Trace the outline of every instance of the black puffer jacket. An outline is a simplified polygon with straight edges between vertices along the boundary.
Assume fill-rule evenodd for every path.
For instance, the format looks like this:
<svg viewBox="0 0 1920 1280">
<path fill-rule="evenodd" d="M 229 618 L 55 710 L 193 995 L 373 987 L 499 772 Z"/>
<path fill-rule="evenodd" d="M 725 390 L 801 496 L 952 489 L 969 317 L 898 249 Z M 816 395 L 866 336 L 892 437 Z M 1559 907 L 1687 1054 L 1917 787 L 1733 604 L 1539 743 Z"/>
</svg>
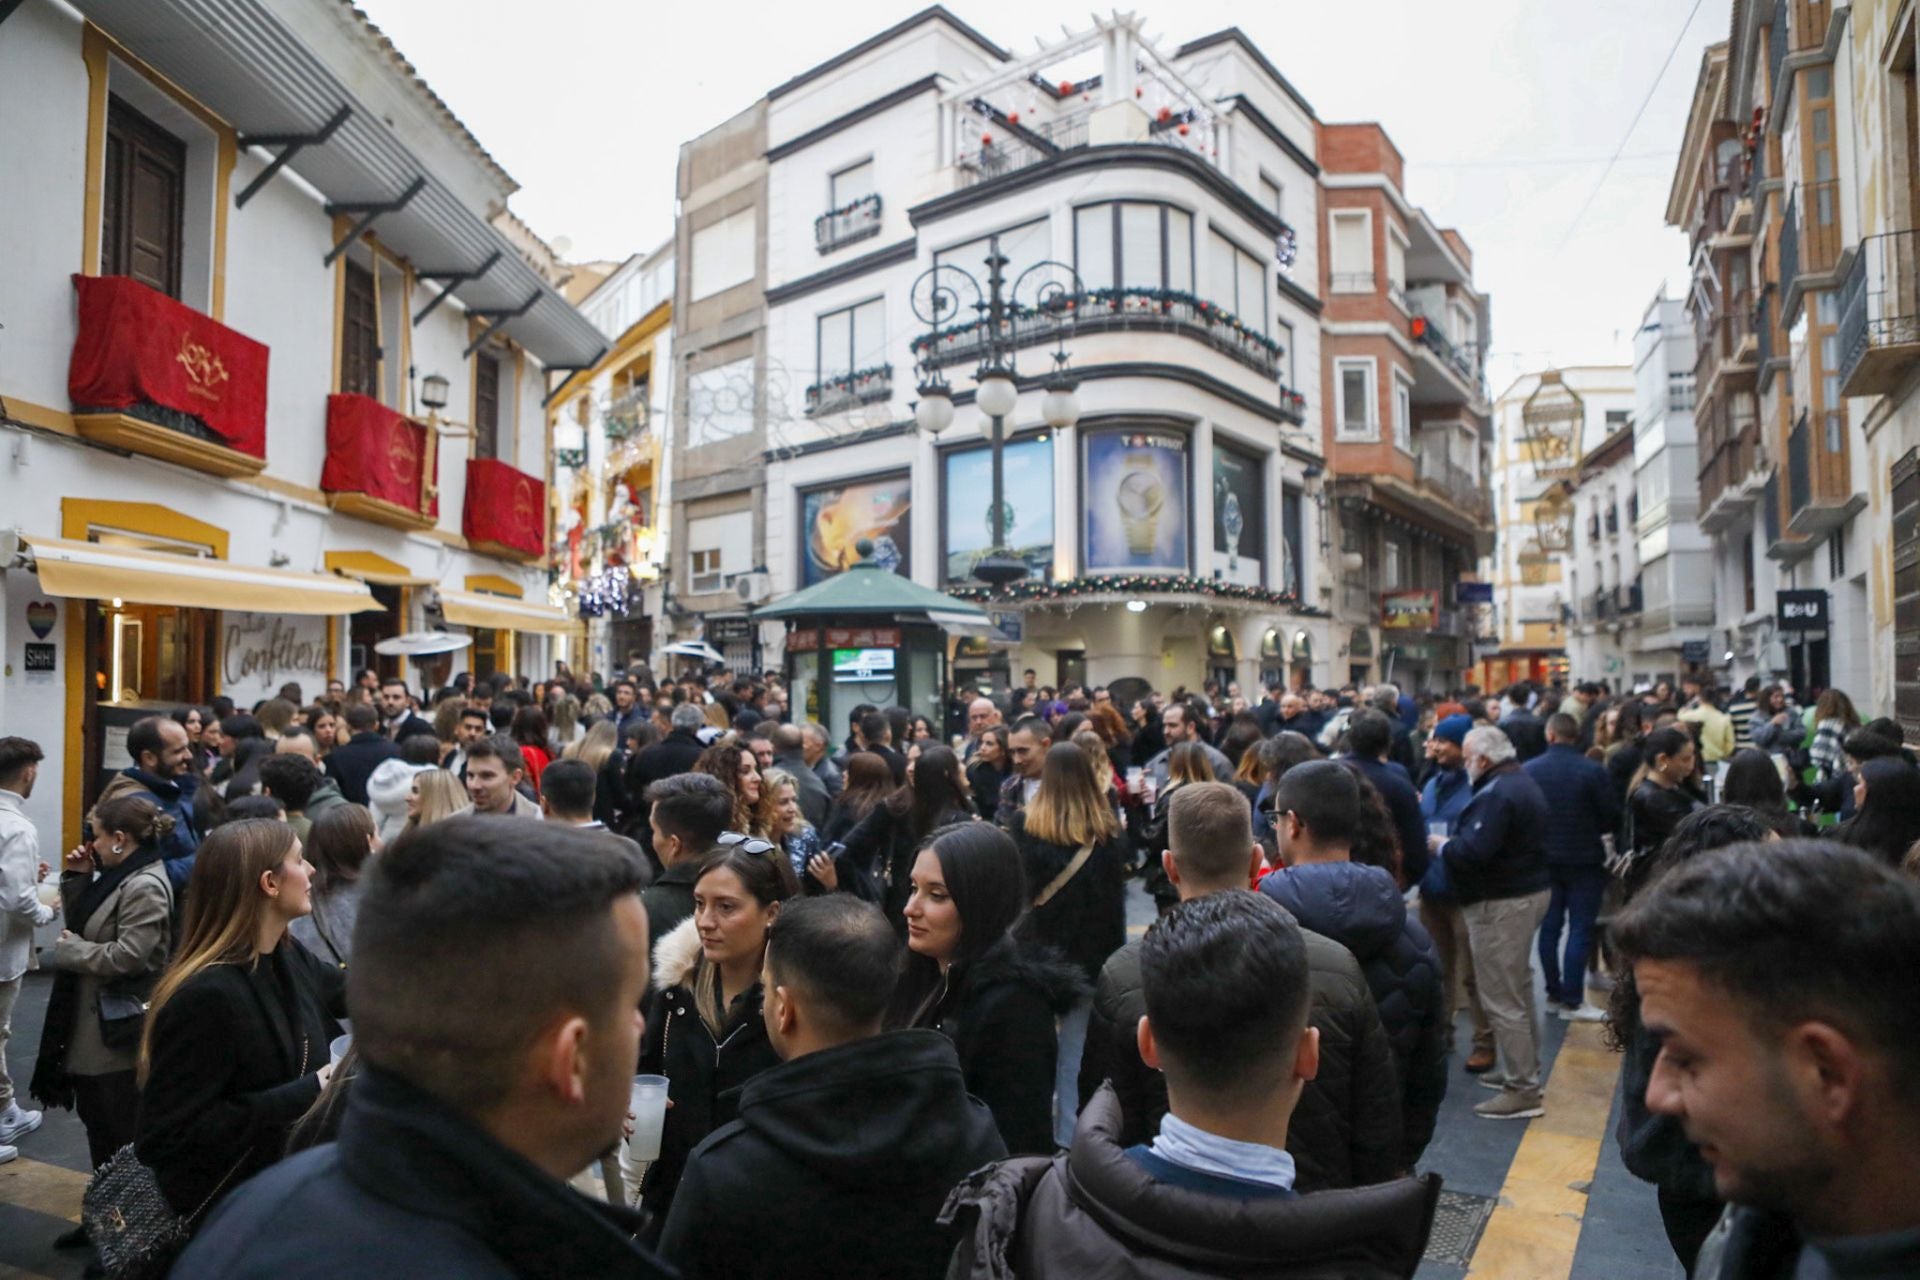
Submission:
<svg viewBox="0 0 1920 1280">
<path fill-rule="evenodd" d="M 1033 908 L 1020 923 L 1024 935 L 1044 946 L 1053 947 L 1081 969 L 1090 987 L 1106 960 L 1126 942 L 1125 894 L 1126 868 L 1120 836 L 1094 843 L 1090 856 L 1046 904 Z M 1010 833 L 1022 854 L 1028 895 L 1035 898 L 1069 867 L 1080 849 L 1045 841 L 1027 831 L 1025 811 L 1015 814 Z"/>
<path fill-rule="evenodd" d="M 1287 1149 L 1297 1160 L 1296 1189 L 1306 1192 L 1381 1182 L 1401 1172 L 1402 1116 L 1392 1101 L 1400 1096 L 1392 1050 L 1358 961 L 1343 945 L 1309 930 L 1303 930 L 1310 967 L 1311 999 L 1309 1023 L 1320 1031 L 1320 1069 L 1315 1079 L 1306 1083 L 1289 1127 Z M 1140 942 L 1136 939 L 1114 954 L 1103 968 L 1096 993 L 1080 1080 L 1080 1096 L 1090 1098 L 1104 1079 L 1113 1080 L 1125 1119 L 1122 1141 L 1128 1146 L 1154 1138 L 1169 1108 L 1164 1077 L 1140 1062 L 1135 1029 L 1146 1008 L 1139 960 Z"/>
<path fill-rule="evenodd" d="M 1381 868 L 1343 862 L 1301 865 L 1263 878 L 1260 890 L 1286 907 L 1306 930 L 1332 938 L 1349 949 L 1359 963 L 1376 1002 L 1381 1024 L 1392 1046 L 1402 1096 L 1403 1128 L 1401 1168 L 1411 1169 L 1430 1142 L 1447 1081 L 1442 981 L 1437 953 L 1423 926 L 1409 911 L 1391 877 Z"/>
<path fill-rule="evenodd" d="M 1234 1276 L 1250 1280 L 1382 1280 L 1413 1276 L 1425 1250 L 1441 1185 L 1437 1174 L 1318 1194 L 1241 1197 L 1176 1186 L 1158 1180 L 1125 1151 L 1119 1103 L 1112 1089 L 1098 1092 L 1083 1110 L 1070 1152 L 1052 1159 L 1010 1159 L 973 1174 L 955 1189 L 940 1217 L 964 1230 L 948 1274 L 956 1280 L 1013 1280 L 1017 1277 L 1166 1277 Z"/>
</svg>

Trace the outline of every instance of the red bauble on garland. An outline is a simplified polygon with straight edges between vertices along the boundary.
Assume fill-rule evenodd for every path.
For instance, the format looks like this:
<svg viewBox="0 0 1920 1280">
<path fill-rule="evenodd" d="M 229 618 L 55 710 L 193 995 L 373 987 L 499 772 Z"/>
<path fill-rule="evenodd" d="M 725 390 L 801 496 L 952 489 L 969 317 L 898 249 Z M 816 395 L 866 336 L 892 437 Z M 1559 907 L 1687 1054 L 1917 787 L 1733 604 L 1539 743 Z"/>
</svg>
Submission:
<svg viewBox="0 0 1920 1280">
<path fill-rule="evenodd" d="M 1074 92 L 1076 87 L 1073 81 L 1067 80 L 1061 80 L 1059 87 L 1060 96 L 1069 96 Z"/>
<path fill-rule="evenodd" d="M 1160 123 L 1164 124 L 1170 121 L 1173 114 L 1170 107 L 1162 106 L 1158 111 L 1157 118 Z"/>
<path fill-rule="evenodd" d="M 982 146 L 991 146 L 993 143 L 993 136 L 989 133 L 982 134 Z"/>
</svg>

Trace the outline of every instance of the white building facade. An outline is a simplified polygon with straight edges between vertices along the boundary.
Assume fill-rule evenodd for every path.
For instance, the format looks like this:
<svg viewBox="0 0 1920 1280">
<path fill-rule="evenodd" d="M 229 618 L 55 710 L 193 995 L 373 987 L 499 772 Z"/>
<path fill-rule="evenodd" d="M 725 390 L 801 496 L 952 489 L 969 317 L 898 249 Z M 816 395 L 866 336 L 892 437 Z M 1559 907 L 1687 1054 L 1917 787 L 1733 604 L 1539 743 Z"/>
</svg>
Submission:
<svg viewBox="0 0 1920 1280">
<path fill-rule="evenodd" d="M 1712 542 L 1698 527 L 1698 450 L 1693 418 L 1695 337 L 1683 303 L 1663 295 L 1652 300 L 1636 331 L 1634 368 L 1636 403 L 1633 426 L 1634 505 L 1632 534 L 1637 544 L 1641 598 L 1630 679 L 1636 684 L 1705 670 L 1721 655 L 1710 652 L 1715 605 Z"/>
<path fill-rule="evenodd" d="M 356 9 L 324 0 L 218 0 L 208 3 L 28 0 L 0 11 L 0 172 L 33 196 L 0 207 L 0 552 L 1 725 L 38 739 L 49 754 L 29 814 L 68 843 L 102 773 L 125 763 L 125 729 L 137 718 L 226 695 L 245 708 L 292 680 L 310 700 L 361 665 L 435 688 L 462 670 L 546 673 L 555 638 L 575 626 L 546 592 L 547 370 L 594 362 L 606 342 L 554 289 L 539 260 L 494 227 L 515 185 Z M 432 625 L 469 635 L 472 647 L 414 666 L 375 653 L 379 641 Z"/>
</svg>

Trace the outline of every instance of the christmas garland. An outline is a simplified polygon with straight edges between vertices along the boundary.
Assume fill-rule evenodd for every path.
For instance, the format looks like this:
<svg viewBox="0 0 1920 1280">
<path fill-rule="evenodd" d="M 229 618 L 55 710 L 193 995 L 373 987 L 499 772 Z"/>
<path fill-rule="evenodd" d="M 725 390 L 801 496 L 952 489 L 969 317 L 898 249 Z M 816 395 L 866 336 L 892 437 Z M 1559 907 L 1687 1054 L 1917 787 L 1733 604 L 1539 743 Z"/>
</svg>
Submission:
<svg viewBox="0 0 1920 1280">
<path fill-rule="evenodd" d="M 638 410 L 629 409 L 615 412 L 609 412 L 603 416 L 603 429 L 606 436 L 610 441 L 623 441 L 638 434 L 644 429 L 646 424 L 642 414 Z"/>
<path fill-rule="evenodd" d="M 556 448 L 553 455 L 556 468 L 563 469 L 578 469 L 586 465 L 587 451 L 583 448 L 579 449 L 567 448 Z"/>
<path fill-rule="evenodd" d="M 1101 307 L 1109 314 L 1171 312 L 1176 305 L 1189 309 L 1211 329 L 1228 329 L 1238 341 L 1262 351 L 1269 359 L 1277 360 L 1284 351 L 1279 343 L 1249 327 L 1229 310 L 1188 291 L 1138 287 L 1092 289 L 1081 293 L 1052 296 L 1036 307 L 1017 303 L 1008 308 L 1009 318 L 1016 323 L 1046 314 L 1059 319 L 1062 313 L 1083 311 L 1096 314 Z M 910 347 L 917 355 L 941 345 L 950 344 L 980 331 L 989 321 L 983 318 L 942 328 L 916 338 Z"/>
<path fill-rule="evenodd" d="M 851 215 L 865 206 L 870 206 L 873 217 L 878 219 L 882 207 L 880 194 L 875 193 L 857 198 L 842 206 L 830 210 L 816 218 L 816 237 L 820 236 L 821 228 L 831 220 Z"/>
<path fill-rule="evenodd" d="M 890 394 L 893 371 L 891 364 L 883 364 L 832 377 L 808 387 L 805 394 L 809 412 L 819 408 L 822 403 L 838 403 L 838 398 L 829 396 L 833 391 L 842 391 L 850 398 L 860 399 L 870 389 L 875 392 L 874 398 L 879 398 L 881 394 Z M 883 384 L 875 388 L 869 384 Z"/>
<path fill-rule="evenodd" d="M 1287 605 L 1297 603 L 1296 593 L 1183 575 L 1147 574 L 1139 575 L 1107 575 L 1075 578 L 1056 582 L 1025 580 L 997 589 L 981 586 L 950 586 L 948 593 L 960 599 L 983 603 L 1017 603 L 1068 600 L 1098 595 L 1135 594 L 1195 594 L 1221 599 L 1270 605 Z"/>
</svg>

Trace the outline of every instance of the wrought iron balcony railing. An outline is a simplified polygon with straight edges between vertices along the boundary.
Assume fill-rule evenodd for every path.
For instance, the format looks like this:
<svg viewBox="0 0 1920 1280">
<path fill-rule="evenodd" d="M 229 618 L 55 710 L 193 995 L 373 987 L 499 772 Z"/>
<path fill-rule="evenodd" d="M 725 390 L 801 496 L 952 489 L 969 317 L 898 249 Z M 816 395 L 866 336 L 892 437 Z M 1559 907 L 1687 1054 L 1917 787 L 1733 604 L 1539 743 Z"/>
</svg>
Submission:
<svg viewBox="0 0 1920 1280">
<path fill-rule="evenodd" d="M 1885 394 L 1897 388 L 1920 358 L 1920 231 L 1908 229 L 1866 237 L 1859 246 L 1840 288 L 1838 338 L 1840 352 L 1839 371 L 1845 396 Z"/>
<path fill-rule="evenodd" d="M 829 253 L 847 245 L 879 234 L 881 228 L 882 198 L 875 192 L 859 198 L 819 216 L 815 221 L 816 247 L 821 254 Z"/>
<path fill-rule="evenodd" d="M 832 375 L 808 387 L 805 392 L 805 411 L 810 416 L 827 414 L 866 404 L 887 400 L 892 394 L 892 365 L 881 365 L 844 374 Z"/>
</svg>

